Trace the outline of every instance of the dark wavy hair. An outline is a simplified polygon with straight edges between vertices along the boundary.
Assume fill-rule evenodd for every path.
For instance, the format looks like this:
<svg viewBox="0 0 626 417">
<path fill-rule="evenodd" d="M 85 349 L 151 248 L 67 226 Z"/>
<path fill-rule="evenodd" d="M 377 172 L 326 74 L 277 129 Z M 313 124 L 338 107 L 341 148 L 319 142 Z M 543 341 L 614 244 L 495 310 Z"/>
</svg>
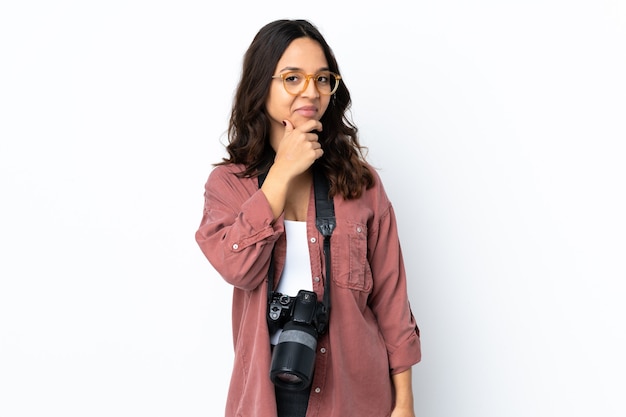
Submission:
<svg viewBox="0 0 626 417">
<path fill-rule="evenodd" d="M 242 177 L 254 177 L 268 170 L 276 155 L 269 142 L 270 120 L 266 108 L 266 102 L 276 65 L 291 42 L 297 38 L 308 37 L 319 43 L 323 49 L 329 70 L 339 74 L 338 64 L 331 49 L 317 28 L 306 20 L 276 20 L 262 27 L 253 40 L 244 56 L 242 74 L 234 99 L 228 129 L 228 144 L 226 148 L 229 156 L 216 165 L 232 163 L 245 165 Z M 374 183 L 374 177 L 370 171 L 364 157 L 365 147 L 360 145 L 357 134 L 358 130 L 348 116 L 348 111 L 351 105 L 350 94 L 342 79 L 321 121 L 324 127 L 318 137 L 324 151 L 323 156 L 315 163 L 329 178 L 331 195 L 341 195 L 346 199 L 354 199 L 360 197 L 364 189 L 372 187 Z"/>
</svg>

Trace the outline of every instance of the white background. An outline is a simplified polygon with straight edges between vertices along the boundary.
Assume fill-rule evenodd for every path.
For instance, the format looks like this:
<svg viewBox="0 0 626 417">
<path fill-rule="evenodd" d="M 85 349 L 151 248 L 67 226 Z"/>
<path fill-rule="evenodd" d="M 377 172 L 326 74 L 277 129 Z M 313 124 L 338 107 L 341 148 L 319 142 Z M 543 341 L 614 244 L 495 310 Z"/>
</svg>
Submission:
<svg viewBox="0 0 626 417">
<path fill-rule="evenodd" d="M 3 1 L 0 13 L 0 416 L 37 416 L 222 416 L 232 358 L 230 323 L 230 287 L 215 274 L 195 243 L 194 234 L 201 217 L 204 183 L 213 163 L 221 159 L 229 110 L 244 51 L 261 25 L 278 18 L 308 18 L 320 28 L 336 53 L 344 79 L 354 98 L 353 116 L 397 210 L 414 312 L 422 330 L 423 362 L 413 369 L 417 415 L 430 417 L 625 416 L 625 358 L 626 198 L 625 194 L 626 82 L 626 6 L 619 0 L 461 1 L 289 3 L 119 0 L 93 1 Z"/>
</svg>

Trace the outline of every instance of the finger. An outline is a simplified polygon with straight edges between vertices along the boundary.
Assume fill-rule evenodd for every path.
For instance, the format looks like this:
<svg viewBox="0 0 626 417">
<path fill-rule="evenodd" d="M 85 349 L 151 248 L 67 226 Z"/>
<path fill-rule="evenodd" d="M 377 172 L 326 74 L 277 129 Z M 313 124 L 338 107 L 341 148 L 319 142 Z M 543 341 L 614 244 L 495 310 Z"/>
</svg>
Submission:
<svg viewBox="0 0 626 417">
<path fill-rule="evenodd" d="M 294 127 L 292 123 L 288 120 L 283 120 L 283 124 L 285 127 L 285 135 L 289 134 L 290 133 L 294 130 Z"/>
<path fill-rule="evenodd" d="M 311 132 L 316 131 L 321 132 L 322 130 L 322 124 L 320 121 L 311 119 L 313 120 L 308 120 L 304 123 L 299 126 L 297 128 L 303 132 Z"/>
</svg>

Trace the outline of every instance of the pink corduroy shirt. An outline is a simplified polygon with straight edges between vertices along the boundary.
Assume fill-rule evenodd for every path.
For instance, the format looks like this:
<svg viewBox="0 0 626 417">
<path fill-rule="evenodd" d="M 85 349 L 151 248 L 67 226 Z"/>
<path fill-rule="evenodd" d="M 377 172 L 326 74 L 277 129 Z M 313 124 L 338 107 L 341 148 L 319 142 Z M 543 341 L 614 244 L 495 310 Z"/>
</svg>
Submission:
<svg viewBox="0 0 626 417">
<path fill-rule="evenodd" d="M 388 417 L 393 409 L 394 397 L 391 375 L 407 370 L 421 360 L 419 331 L 408 301 L 406 278 L 394 211 L 377 173 L 373 169 L 376 185 L 356 200 L 346 200 L 338 196 L 334 198 L 337 225 L 331 238 L 331 308 L 328 332 L 318 339 L 315 370 L 306 417 Z M 277 413 L 273 383 L 269 377 L 271 358 L 270 338 L 266 319 L 268 282 L 267 275 L 271 255 L 274 250 L 276 270 L 275 285 L 278 281 L 285 262 L 286 241 L 283 216 L 274 221 L 271 209 L 255 178 L 241 178 L 235 175 L 243 167 L 235 165 L 217 166 L 210 174 L 205 187 L 205 205 L 201 223 L 196 233 L 196 241 L 212 266 L 233 288 L 232 311 L 232 330 L 234 350 L 234 361 L 225 413 L 225 417 L 276 417 Z M 307 226 L 313 288 L 321 301 L 324 292 L 325 276 L 323 237 L 315 227 L 314 193 L 312 188 L 308 207 Z"/>
</svg>

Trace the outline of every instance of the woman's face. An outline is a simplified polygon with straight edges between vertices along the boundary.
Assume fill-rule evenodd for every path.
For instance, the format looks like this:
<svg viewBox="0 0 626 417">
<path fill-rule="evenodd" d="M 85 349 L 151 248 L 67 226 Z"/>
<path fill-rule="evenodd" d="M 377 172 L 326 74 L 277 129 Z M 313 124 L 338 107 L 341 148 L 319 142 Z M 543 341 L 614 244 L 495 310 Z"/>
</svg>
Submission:
<svg viewBox="0 0 626 417">
<path fill-rule="evenodd" d="M 306 121 L 311 119 L 320 120 L 328 107 L 331 96 L 320 94 L 315 85 L 314 79 L 310 80 L 305 90 L 296 95 L 289 94 L 285 89 L 281 78 L 274 78 L 272 82 L 266 104 L 266 108 L 271 120 L 270 138 L 272 147 L 276 149 L 284 134 L 283 120 L 288 120 L 296 128 Z M 321 45 L 310 38 L 303 37 L 294 40 L 287 48 L 278 62 L 273 75 L 294 71 L 301 72 L 305 74 L 315 74 L 324 70 L 328 70 L 328 65 Z"/>
</svg>

